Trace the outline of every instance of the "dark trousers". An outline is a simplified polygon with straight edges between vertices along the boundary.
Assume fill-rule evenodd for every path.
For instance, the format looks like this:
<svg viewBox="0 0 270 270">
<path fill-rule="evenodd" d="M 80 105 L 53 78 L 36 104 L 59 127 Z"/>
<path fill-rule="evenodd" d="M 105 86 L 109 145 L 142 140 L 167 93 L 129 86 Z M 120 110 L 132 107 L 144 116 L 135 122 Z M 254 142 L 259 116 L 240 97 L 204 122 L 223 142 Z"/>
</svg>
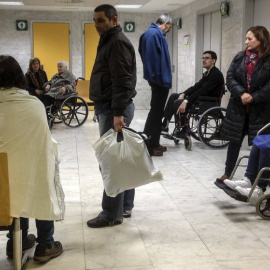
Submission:
<svg viewBox="0 0 270 270">
<path fill-rule="evenodd" d="M 151 136 L 150 140 L 153 147 L 155 148 L 159 146 L 161 129 L 162 119 L 164 115 L 164 109 L 166 102 L 168 96 L 169 90 L 168 88 L 161 87 L 157 85 L 150 84 L 152 92 L 152 94 L 150 106 L 151 106 L 145 125 L 144 129 L 144 133 L 148 136 Z"/>
<path fill-rule="evenodd" d="M 230 141 L 228 147 L 226 160 L 225 165 L 225 174 L 229 176 L 230 176 L 236 164 L 242 144 L 244 137 L 247 135 L 248 131 L 249 119 L 249 115 L 247 114 L 246 116 L 244 128 L 243 133 L 241 138 L 239 142 Z"/>
<path fill-rule="evenodd" d="M 52 97 L 48 95 L 42 95 L 40 98 L 41 102 L 44 104 L 45 108 L 48 107 L 54 103 L 55 99 Z"/>
<path fill-rule="evenodd" d="M 53 244 L 54 242 L 53 233 L 54 235 L 54 221 L 49 221 L 37 220 L 36 218 L 37 237 L 36 242 L 43 244 Z M 20 225 L 22 232 L 22 239 L 26 238 L 28 234 L 29 224 L 29 219 L 27 218 L 20 218 Z M 13 240 L 13 228 L 14 224 L 12 224 L 11 229 L 10 228 L 8 235 L 6 236 L 12 240 Z"/>
<path fill-rule="evenodd" d="M 247 167 L 246 171 L 245 176 L 249 178 L 252 184 L 253 184 L 260 170 L 265 167 L 269 167 L 270 165 L 270 160 L 269 151 L 264 151 L 260 150 L 260 148 L 255 145 L 253 145 L 250 153 Z M 258 183 L 258 186 L 262 188 L 263 191 L 265 191 L 267 186 L 268 182 L 260 179 Z M 264 176 L 264 178 L 269 179 L 270 175 L 269 171 L 265 171 L 262 175 L 262 179 Z"/>
<path fill-rule="evenodd" d="M 164 111 L 164 116 L 166 119 L 166 120 L 170 121 L 172 117 L 175 113 L 174 109 L 174 105 L 175 101 L 177 101 L 180 95 L 179 93 L 172 93 L 169 98 L 166 104 Z"/>
</svg>

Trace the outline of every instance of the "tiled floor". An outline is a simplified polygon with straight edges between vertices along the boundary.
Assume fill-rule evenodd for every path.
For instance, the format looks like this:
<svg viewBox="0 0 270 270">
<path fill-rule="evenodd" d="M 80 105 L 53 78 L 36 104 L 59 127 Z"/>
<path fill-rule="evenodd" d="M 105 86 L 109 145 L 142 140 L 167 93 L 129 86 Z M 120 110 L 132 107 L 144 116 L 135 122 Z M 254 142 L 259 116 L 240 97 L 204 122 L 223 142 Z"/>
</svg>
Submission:
<svg viewBox="0 0 270 270">
<path fill-rule="evenodd" d="M 64 249 L 63 255 L 42 266 L 37 265 L 30 259 L 25 269 L 64 270 L 106 269 L 117 270 L 212 270 L 252 270 L 270 270 L 270 238 L 269 221 L 262 220 L 255 212 L 255 208 L 249 204 L 238 202 L 230 198 L 213 184 L 215 178 L 223 174 L 223 170 L 226 150 L 209 150 L 199 142 L 193 141 L 193 149 L 189 152 L 185 150 L 182 142 L 176 147 L 172 141 L 162 138 L 162 144 L 167 146 L 168 150 L 163 157 L 154 157 L 154 162 L 161 170 L 165 178 L 163 182 L 150 184 L 136 189 L 135 207 L 131 219 L 125 219 L 122 225 L 100 229 L 89 229 L 85 222 L 99 213 L 103 188 L 96 158 L 91 145 L 96 141 L 99 136 L 97 124 L 91 121 L 91 114 L 87 123 L 80 128 L 76 129 L 67 128 L 62 124 L 55 125 L 52 132 L 53 136 L 58 140 L 62 157 L 61 170 L 61 177 L 66 196 L 66 217 L 64 221 L 56 223 L 55 238 L 63 243 Z M 0 232 L 0 270 L 7 270 L 12 269 L 12 261 L 5 259 L 5 247 L 6 243 L 5 232 Z M 137 130 L 143 130 L 147 111 L 136 111 L 136 115 L 131 127 Z M 36 232 L 33 221 L 30 232 Z M 236 174 L 241 177 L 243 168 Z"/>
</svg>

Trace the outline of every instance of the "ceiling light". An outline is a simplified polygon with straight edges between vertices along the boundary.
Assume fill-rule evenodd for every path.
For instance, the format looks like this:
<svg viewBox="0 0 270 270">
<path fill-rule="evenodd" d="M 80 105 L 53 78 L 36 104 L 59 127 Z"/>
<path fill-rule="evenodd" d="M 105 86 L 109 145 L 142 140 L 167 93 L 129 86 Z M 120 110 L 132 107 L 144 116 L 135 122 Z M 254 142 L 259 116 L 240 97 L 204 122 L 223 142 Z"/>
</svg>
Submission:
<svg viewBox="0 0 270 270">
<path fill-rule="evenodd" d="M 132 9 L 138 9 L 142 7 L 142 5 L 122 5 L 121 4 L 113 6 L 116 8 L 132 8 L 130 9 L 134 8 Z"/>
<path fill-rule="evenodd" d="M 0 5 L 24 5 L 22 2 L 16 1 L 17 2 L 13 1 L 15 2 L 5 1 L 0 1 Z"/>
</svg>

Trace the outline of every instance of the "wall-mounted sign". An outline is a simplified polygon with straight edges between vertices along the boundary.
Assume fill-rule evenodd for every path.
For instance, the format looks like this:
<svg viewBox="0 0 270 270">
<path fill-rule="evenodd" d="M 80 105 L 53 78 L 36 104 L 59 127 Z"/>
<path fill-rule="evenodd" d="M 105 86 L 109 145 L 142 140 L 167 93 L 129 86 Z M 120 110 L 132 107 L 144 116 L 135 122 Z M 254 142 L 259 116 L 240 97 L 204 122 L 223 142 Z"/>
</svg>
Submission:
<svg viewBox="0 0 270 270">
<path fill-rule="evenodd" d="M 135 32 L 135 22 L 125 22 L 124 25 L 124 32 Z"/>
<path fill-rule="evenodd" d="M 19 31 L 27 31 L 28 29 L 28 21 L 26 20 L 16 20 L 16 30 Z"/>
<path fill-rule="evenodd" d="M 228 17 L 229 15 L 229 3 L 224 1 L 224 2 L 221 3 L 220 8 L 220 12 L 222 17 Z"/>
<path fill-rule="evenodd" d="M 182 27 L 182 19 L 180 18 L 178 18 L 176 23 L 177 29 L 181 29 Z"/>
</svg>

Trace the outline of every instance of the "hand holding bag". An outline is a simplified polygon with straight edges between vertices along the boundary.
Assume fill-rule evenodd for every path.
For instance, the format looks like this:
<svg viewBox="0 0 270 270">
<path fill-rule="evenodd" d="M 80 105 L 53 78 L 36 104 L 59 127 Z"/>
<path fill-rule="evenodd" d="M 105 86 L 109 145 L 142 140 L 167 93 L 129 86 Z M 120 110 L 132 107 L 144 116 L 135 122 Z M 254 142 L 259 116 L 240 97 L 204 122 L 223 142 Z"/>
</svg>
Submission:
<svg viewBox="0 0 270 270">
<path fill-rule="evenodd" d="M 143 138 L 138 133 L 127 128 L 122 129 L 123 140 L 119 139 L 119 134 L 111 129 L 100 138 L 97 141 L 93 146 L 95 150 L 97 159 L 98 159 L 100 166 L 106 194 L 111 197 L 114 197 L 121 192 L 153 182 L 163 180 L 162 174 L 154 165 L 151 157 L 150 156 Z"/>
</svg>

